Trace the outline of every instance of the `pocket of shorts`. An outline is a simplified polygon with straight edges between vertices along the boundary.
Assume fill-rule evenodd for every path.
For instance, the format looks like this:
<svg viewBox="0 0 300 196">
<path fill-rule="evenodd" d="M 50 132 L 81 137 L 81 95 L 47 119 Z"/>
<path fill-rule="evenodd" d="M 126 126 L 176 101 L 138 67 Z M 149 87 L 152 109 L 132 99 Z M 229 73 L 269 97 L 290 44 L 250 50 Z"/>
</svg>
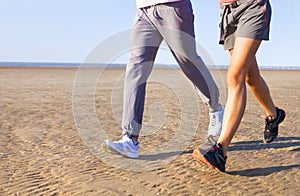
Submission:
<svg viewBox="0 0 300 196">
<path fill-rule="evenodd" d="M 234 15 L 234 11 L 231 12 L 231 13 L 227 15 L 227 24 L 231 26 L 235 26 L 237 24 L 237 20 L 238 20 L 236 16 Z"/>
<path fill-rule="evenodd" d="M 271 6 L 268 4 L 264 4 L 266 5 L 260 5 L 260 11 L 264 21 L 264 23 L 267 27 L 270 23 L 272 13 Z"/>
<path fill-rule="evenodd" d="M 231 12 L 232 13 L 228 14 L 228 24 L 236 25 L 239 21 L 240 19 L 247 10 L 249 7 L 253 2 L 254 1 L 255 1 L 257 0 L 252 0 L 252 1 L 248 1 L 244 2 L 237 7 L 232 9 L 231 8 Z"/>
</svg>

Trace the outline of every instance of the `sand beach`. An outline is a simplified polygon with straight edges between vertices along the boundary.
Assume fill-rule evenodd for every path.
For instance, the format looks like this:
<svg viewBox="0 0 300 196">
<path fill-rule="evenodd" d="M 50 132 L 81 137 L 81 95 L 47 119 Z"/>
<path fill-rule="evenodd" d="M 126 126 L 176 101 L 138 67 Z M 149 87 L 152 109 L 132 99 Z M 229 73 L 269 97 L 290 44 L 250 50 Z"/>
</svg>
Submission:
<svg viewBox="0 0 300 196">
<path fill-rule="evenodd" d="M 192 154 L 194 148 L 204 143 L 209 119 L 207 108 L 196 94 L 193 87 L 178 69 L 154 69 L 147 85 L 147 90 L 144 123 L 140 139 L 141 147 L 141 158 L 137 160 L 129 160 L 121 156 L 109 154 L 100 147 L 104 138 L 121 139 L 122 97 L 124 69 L 92 69 L 37 67 L 0 67 L 0 195 L 166 195 L 276 195 L 295 196 L 300 194 L 300 71 L 284 70 L 263 70 L 262 75 L 268 84 L 275 103 L 286 111 L 286 119 L 281 125 L 277 141 L 267 145 L 262 142 L 265 115 L 263 110 L 249 91 L 246 109 L 241 125 L 231 144 L 225 173 L 220 173 L 194 160 Z M 226 97 L 226 70 L 211 70 L 220 88 L 221 102 L 225 105 Z"/>
</svg>

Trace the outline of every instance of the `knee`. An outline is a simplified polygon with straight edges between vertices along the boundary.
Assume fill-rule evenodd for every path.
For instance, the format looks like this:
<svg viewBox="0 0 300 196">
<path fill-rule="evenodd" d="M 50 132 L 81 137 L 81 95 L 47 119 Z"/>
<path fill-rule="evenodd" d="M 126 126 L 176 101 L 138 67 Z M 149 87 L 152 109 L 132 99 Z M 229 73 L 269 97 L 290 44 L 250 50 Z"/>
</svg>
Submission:
<svg viewBox="0 0 300 196">
<path fill-rule="evenodd" d="M 245 84 L 245 78 L 244 74 L 243 74 L 239 72 L 230 72 L 230 70 L 227 74 L 227 81 L 228 87 L 238 87 Z"/>
<path fill-rule="evenodd" d="M 255 77 L 249 74 L 247 74 L 246 79 L 246 81 L 247 85 L 252 86 L 256 86 L 260 80 L 260 78 L 259 77 Z"/>
<path fill-rule="evenodd" d="M 252 77 L 247 75 L 246 77 L 246 81 L 247 85 L 252 86 L 254 85 L 254 81 Z"/>
</svg>

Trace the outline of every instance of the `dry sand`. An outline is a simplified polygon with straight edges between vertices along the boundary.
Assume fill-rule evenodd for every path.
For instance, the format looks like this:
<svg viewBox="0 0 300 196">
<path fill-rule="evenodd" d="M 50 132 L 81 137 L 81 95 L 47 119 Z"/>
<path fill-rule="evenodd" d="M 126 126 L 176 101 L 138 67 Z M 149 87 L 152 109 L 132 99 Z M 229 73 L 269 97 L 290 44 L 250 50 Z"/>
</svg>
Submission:
<svg viewBox="0 0 300 196">
<path fill-rule="evenodd" d="M 191 153 L 194 148 L 202 144 L 208 123 L 207 109 L 195 95 L 191 85 L 176 69 L 154 69 L 148 85 L 144 123 L 141 138 L 141 158 L 137 160 L 129 160 L 119 156 L 108 154 L 99 147 L 104 138 L 120 139 L 120 125 L 122 110 L 123 69 L 106 69 L 98 78 L 100 71 L 94 69 L 80 70 L 73 68 L 15 68 L 1 67 L 0 75 L 0 195 L 212 195 L 300 195 L 300 118 L 299 114 L 300 84 L 300 71 L 261 71 L 269 86 L 276 104 L 286 110 L 287 116 L 281 126 L 278 141 L 268 145 L 263 144 L 262 139 L 265 113 L 249 92 L 245 115 L 230 147 L 229 158 L 226 167 L 228 173 L 220 173 L 194 161 Z M 225 79 L 226 71 L 211 71 L 220 87 L 222 103 L 225 103 Z"/>
</svg>

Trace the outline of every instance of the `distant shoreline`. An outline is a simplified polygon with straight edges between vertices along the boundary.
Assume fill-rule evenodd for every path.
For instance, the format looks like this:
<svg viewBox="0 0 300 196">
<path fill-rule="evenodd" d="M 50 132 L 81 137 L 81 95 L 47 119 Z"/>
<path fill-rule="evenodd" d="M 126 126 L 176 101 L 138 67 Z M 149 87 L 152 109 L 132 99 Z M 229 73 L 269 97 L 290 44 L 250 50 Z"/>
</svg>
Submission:
<svg viewBox="0 0 300 196">
<path fill-rule="evenodd" d="M 127 64 L 115 64 L 117 63 L 111 64 L 90 63 L 83 63 L 85 64 L 79 63 L 66 63 L 46 62 L 0 62 L 0 67 L 35 67 L 60 68 L 84 68 L 82 67 L 91 68 L 125 68 Z M 261 71 L 262 70 L 300 70 L 300 65 L 296 66 L 260 66 Z M 208 65 L 209 70 L 210 69 L 217 70 L 225 70 L 229 67 L 226 65 Z M 156 64 L 155 64 L 154 68 L 174 68 L 176 69 L 180 67 L 178 65 Z"/>
</svg>

